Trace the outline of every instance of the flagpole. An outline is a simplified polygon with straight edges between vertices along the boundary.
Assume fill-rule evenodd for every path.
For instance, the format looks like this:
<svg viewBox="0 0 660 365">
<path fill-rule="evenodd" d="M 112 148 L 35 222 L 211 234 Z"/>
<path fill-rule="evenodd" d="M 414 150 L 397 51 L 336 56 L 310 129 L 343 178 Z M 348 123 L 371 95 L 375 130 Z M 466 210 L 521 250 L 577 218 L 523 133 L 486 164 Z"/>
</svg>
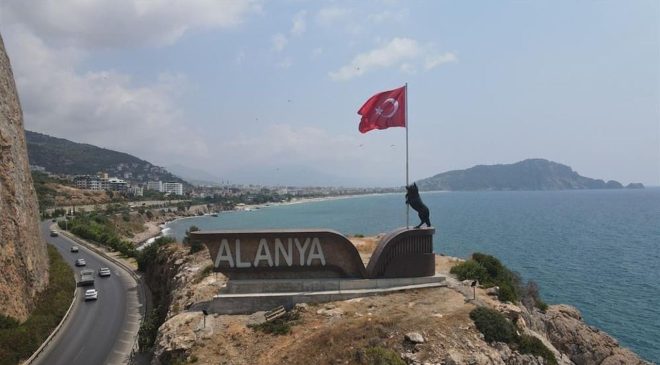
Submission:
<svg viewBox="0 0 660 365">
<path fill-rule="evenodd" d="M 409 162 L 408 141 L 408 129 L 409 121 L 408 116 L 409 100 L 407 90 L 407 81 L 405 84 L 405 117 L 406 139 L 406 188 L 409 184 Z M 409 229 L 409 215 L 410 205 L 406 203 L 406 228 Z"/>
</svg>

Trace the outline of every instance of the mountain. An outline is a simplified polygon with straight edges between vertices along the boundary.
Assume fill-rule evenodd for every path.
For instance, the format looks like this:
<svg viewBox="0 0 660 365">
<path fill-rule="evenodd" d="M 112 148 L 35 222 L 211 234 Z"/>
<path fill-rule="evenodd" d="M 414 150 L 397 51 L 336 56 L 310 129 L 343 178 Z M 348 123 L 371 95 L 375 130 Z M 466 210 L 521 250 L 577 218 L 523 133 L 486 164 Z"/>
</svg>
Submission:
<svg viewBox="0 0 660 365">
<path fill-rule="evenodd" d="M 218 177 L 207 172 L 203 170 L 177 164 L 165 166 L 167 170 L 184 179 L 194 185 L 219 186 L 221 179 Z"/>
<path fill-rule="evenodd" d="M 583 177 L 566 165 L 542 159 L 529 159 L 512 164 L 479 165 L 463 170 L 456 170 L 443 173 L 418 181 L 417 184 L 420 190 L 445 190 L 464 191 L 487 190 L 554 190 L 577 189 L 620 189 L 624 186 L 616 181 L 611 180 L 606 182 L 602 180 Z M 630 184 L 638 187 L 642 184 Z"/>
<path fill-rule="evenodd" d="M 187 183 L 180 178 L 172 174 L 165 169 L 126 153 L 119 152 L 86 144 L 79 143 L 25 130 L 30 165 L 40 166 L 50 173 L 68 175 L 94 175 L 100 172 L 106 172 L 110 176 L 114 176 L 136 182 L 155 181 L 159 180 L 163 181 Z"/>
</svg>

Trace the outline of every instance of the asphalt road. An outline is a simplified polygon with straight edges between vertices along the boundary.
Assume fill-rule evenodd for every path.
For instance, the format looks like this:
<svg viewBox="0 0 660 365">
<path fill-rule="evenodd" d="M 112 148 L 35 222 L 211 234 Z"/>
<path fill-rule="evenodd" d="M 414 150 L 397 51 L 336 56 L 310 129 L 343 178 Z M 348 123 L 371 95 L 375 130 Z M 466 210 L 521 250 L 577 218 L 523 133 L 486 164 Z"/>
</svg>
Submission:
<svg viewBox="0 0 660 365">
<path fill-rule="evenodd" d="M 81 245 L 78 253 L 71 253 L 70 249 L 75 243 L 63 236 L 50 237 L 49 232 L 50 220 L 41 224 L 43 237 L 56 247 L 66 262 L 70 264 L 78 279 L 80 269 L 93 269 L 96 273 L 94 287 L 98 292 L 98 301 L 84 301 L 84 291 L 93 286 L 78 287 L 76 291 L 75 303 L 67 320 L 56 337 L 36 360 L 34 364 L 63 365 L 83 364 L 87 365 L 102 364 L 118 364 L 125 363 L 132 347 L 139 327 L 140 315 L 139 297 L 137 283 L 129 274 L 119 267 Z M 98 277 L 99 267 L 109 267 L 112 273 L 110 277 Z M 85 258 L 87 267 L 77 267 L 73 264 L 77 258 Z"/>
</svg>

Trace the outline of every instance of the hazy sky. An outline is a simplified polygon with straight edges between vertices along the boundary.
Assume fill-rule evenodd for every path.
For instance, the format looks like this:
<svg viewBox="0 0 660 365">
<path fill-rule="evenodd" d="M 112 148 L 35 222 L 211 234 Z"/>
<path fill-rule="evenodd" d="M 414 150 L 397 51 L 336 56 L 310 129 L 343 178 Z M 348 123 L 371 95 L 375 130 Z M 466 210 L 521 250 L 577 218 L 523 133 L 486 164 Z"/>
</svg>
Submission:
<svg viewBox="0 0 660 365">
<path fill-rule="evenodd" d="M 359 134 L 357 110 L 373 93 L 409 84 L 410 175 L 413 180 L 478 164 L 509 163 L 532 157 L 545 158 L 569 165 L 584 176 L 660 186 L 660 1 L 616 1 L 374 1 L 121 0 L 93 1 L 1 0 L 0 27 L 16 77 L 27 129 L 126 152 L 164 166 L 179 164 L 202 169 L 222 179 L 240 183 L 393 186 L 405 183 L 405 129 L 398 128 Z"/>
</svg>

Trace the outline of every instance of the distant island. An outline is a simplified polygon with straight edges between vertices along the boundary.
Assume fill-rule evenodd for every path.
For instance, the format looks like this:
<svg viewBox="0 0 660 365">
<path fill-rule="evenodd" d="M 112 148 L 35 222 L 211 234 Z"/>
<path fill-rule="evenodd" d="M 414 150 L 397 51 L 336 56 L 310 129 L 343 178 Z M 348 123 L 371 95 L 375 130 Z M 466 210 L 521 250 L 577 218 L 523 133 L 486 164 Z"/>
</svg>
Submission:
<svg viewBox="0 0 660 365">
<path fill-rule="evenodd" d="M 441 173 L 434 176 L 417 181 L 418 186 L 420 190 L 476 191 L 487 190 L 493 191 L 526 190 L 558 190 L 581 189 L 620 189 L 625 187 L 620 183 L 613 180 L 607 181 L 585 177 L 578 174 L 571 167 L 544 159 L 527 159 L 513 164 L 479 165 L 463 170 L 457 170 Z M 630 183 L 625 188 L 638 189 L 645 187 L 642 183 Z"/>
</svg>

